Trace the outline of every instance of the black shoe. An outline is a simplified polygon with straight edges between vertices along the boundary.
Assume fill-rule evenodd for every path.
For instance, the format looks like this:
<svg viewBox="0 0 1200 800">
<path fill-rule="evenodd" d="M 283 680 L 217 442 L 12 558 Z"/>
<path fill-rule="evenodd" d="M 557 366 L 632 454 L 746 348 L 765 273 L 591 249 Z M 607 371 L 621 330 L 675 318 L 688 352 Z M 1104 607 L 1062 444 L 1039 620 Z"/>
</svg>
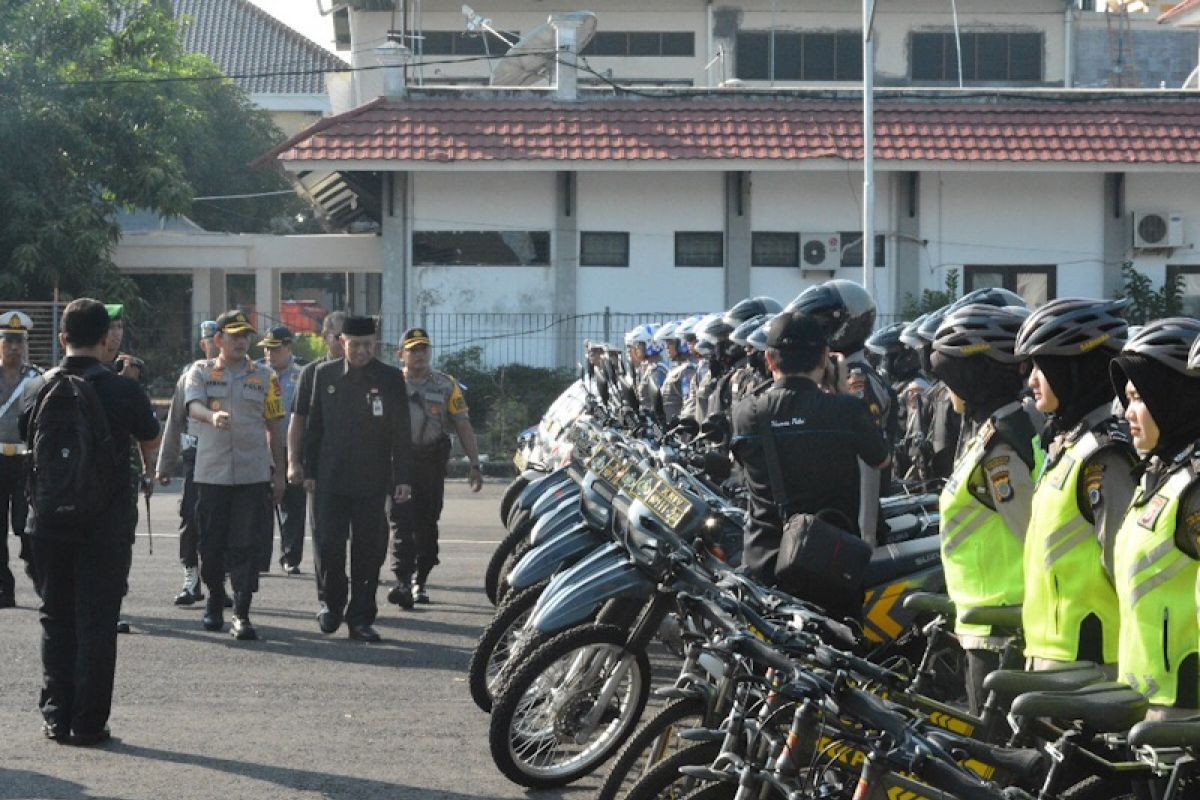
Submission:
<svg viewBox="0 0 1200 800">
<path fill-rule="evenodd" d="M 100 745 L 111 740 L 111 733 L 109 728 L 105 727 L 99 731 L 88 733 L 82 733 L 76 732 L 71 735 L 70 743 L 77 746 L 88 747 Z"/>
<path fill-rule="evenodd" d="M 337 631 L 342 622 L 341 615 L 325 606 L 317 615 L 317 620 L 321 631 L 328 634 L 331 634 Z"/>
<path fill-rule="evenodd" d="M 402 608 L 407 609 L 413 608 L 414 603 L 412 593 L 407 588 L 397 585 L 389 590 L 387 597 L 388 602 L 397 605 Z"/>
<path fill-rule="evenodd" d="M 255 629 L 247 617 L 238 616 L 234 616 L 232 620 L 230 631 L 234 639 L 243 641 L 256 640 L 258 637 Z"/>
<path fill-rule="evenodd" d="M 423 583 L 413 583 L 411 591 L 411 599 L 417 603 L 426 605 L 431 603 L 430 598 Z"/>
<path fill-rule="evenodd" d="M 64 725 L 56 725 L 47 720 L 43 720 L 42 727 L 43 736 L 47 739 L 62 744 L 68 744 L 70 739 L 69 728 Z"/>
<path fill-rule="evenodd" d="M 285 561 L 281 561 L 280 564 L 283 572 L 288 575 L 299 575 L 301 571 L 298 565 L 290 563 Z"/>
<path fill-rule="evenodd" d="M 223 607 L 210 600 L 206 608 L 205 613 L 202 618 L 202 624 L 205 630 L 216 632 L 222 630 L 224 625 L 223 614 Z"/>
<path fill-rule="evenodd" d="M 185 587 L 174 597 L 174 605 L 179 606 L 190 606 L 204 599 L 203 594 L 195 593 Z"/>
<path fill-rule="evenodd" d="M 118 620 L 116 627 L 117 634 L 127 634 L 131 633 L 131 626 L 129 622 L 125 620 Z"/>
<path fill-rule="evenodd" d="M 349 626 L 348 634 L 350 639 L 368 643 L 377 643 L 381 641 L 381 636 L 371 625 L 367 624 Z"/>
<path fill-rule="evenodd" d="M 0 594 L 0 609 L 11 608 L 17 607 L 16 606 L 15 596 L 8 594 Z"/>
</svg>

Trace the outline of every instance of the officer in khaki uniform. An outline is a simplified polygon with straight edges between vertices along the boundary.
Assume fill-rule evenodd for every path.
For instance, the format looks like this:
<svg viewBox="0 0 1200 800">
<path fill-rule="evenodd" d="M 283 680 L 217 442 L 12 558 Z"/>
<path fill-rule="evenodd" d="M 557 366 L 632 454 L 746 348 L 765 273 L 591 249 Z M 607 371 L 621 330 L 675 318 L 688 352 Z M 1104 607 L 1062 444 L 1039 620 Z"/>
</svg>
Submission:
<svg viewBox="0 0 1200 800">
<path fill-rule="evenodd" d="M 473 492 L 481 491 L 482 483 L 478 448 L 462 392 L 454 378 L 431 368 L 431 340 L 423 328 L 412 328 L 405 332 L 400 348 L 409 398 L 409 409 L 413 446 L 413 473 L 412 500 L 404 504 L 392 504 L 389 514 L 393 537 L 391 567 L 397 578 L 397 585 L 388 594 L 388 601 L 409 609 L 414 602 L 429 603 L 426 584 L 430 572 L 438 562 L 438 522 L 442 510 L 447 462 L 451 449 L 450 430 L 457 434 L 470 463 L 468 478 Z"/>
<path fill-rule="evenodd" d="M 25 475 L 27 451 L 19 430 L 19 418 L 23 409 L 21 399 L 27 389 L 41 374 L 40 370 L 25 363 L 28 331 L 32 328 L 32 320 L 21 311 L 11 311 L 0 315 L 0 608 L 15 607 L 15 580 L 8 566 L 8 535 L 10 523 L 12 534 L 20 538 L 21 558 L 30 563 L 25 529 L 28 509 L 25 497 Z M 32 579 L 31 567 L 26 567 Z"/>
<path fill-rule="evenodd" d="M 223 629 L 224 575 L 228 572 L 234 595 L 234 618 L 230 632 L 240 641 L 258 638 L 248 616 L 252 595 L 259 587 L 255 559 L 264 546 L 263 536 L 271 531 L 269 502 L 280 503 L 284 490 L 284 411 L 278 381 L 272 369 L 258 365 L 246 357 L 254 330 L 243 312 L 232 309 L 217 318 L 219 358 L 193 364 L 185 385 L 185 399 L 190 417 L 200 423 L 196 428 L 197 446 L 194 479 L 197 493 L 196 510 L 202 578 L 209 592 L 203 624 L 208 631 Z"/>
</svg>

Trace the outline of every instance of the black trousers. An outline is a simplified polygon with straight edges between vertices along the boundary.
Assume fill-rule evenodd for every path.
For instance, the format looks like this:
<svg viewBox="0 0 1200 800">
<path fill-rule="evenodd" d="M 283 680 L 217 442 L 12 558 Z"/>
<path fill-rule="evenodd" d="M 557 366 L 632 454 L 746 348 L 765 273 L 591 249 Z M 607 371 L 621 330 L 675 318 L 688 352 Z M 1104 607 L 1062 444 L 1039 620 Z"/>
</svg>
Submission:
<svg viewBox="0 0 1200 800">
<path fill-rule="evenodd" d="M 25 496 L 25 455 L 7 456 L 0 455 L 0 597 L 13 597 L 15 592 L 15 579 L 9 567 L 8 533 L 10 531 L 21 540 L 21 557 L 28 560 L 29 556 L 25 533 L 25 529 L 28 509 Z"/>
<path fill-rule="evenodd" d="M 387 529 L 384 496 L 355 496 L 320 491 L 319 486 L 314 498 L 318 583 L 325 605 L 335 612 L 343 614 L 348 625 L 368 625 L 373 623 L 378 611 L 375 597 L 379 574 L 387 553 Z M 348 542 L 350 566 L 348 582 L 346 571 L 347 546 Z"/>
<path fill-rule="evenodd" d="M 263 549 L 263 538 L 271 529 L 269 522 L 270 506 L 269 483 L 261 483 L 229 486 L 196 482 L 197 497 L 196 514 L 199 531 L 199 549 L 201 577 L 212 599 L 224 597 L 224 576 L 228 573 L 234 594 L 249 595 L 258 590 L 258 573 L 256 559 Z"/>
<path fill-rule="evenodd" d="M 196 448 L 189 448 L 182 451 L 181 456 L 184 467 L 184 483 L 179 508 L 180 523 L 179 528 L 179 556 L 181 564 L 188 568 L 198 567 L 199 561 L 198 551 L 199 541 L 199 533 L 196 518 L 196 489 L 194 479 Z"/>
<path fill-rule="evenodd" d="M 438 525 L 444 502 L 444 485 L 446 474 L 446 461 L 444 457 L 423 457 L 418 450 L 414 455 L 412 478 L 412 496 L 409 502 L 402 504 L 390 504 L 389 515 L 392 531 L 392 548 L 390 566 L 400 583 L 407 583 L 415 572 L 417 582 L 424 584 L 433 567 L 439 564 Z"/>
<path fill-rule="evenodd" d="M 117 653 L 116 626 L 131 556 L 127 520 L 121 519 L 87 532 L 80 543 L 32 536 L 31 550 L 38 576 L 41 605 L 43 686 L 38 704 L 46 721 L 63 732 L 68 727 L 78 734 L 96 733 L 103 729 L 110 715 Z M 116 517 L 128 513 L 127 504 L 121 501 Z"/>
<path fill-rule="evenodd" d="M 280 560 L 292 565 L 300 565 L 303 556 L 307 510 L 307 496 L 302 486 L 288 484 L 280 508 L 282 525 L 280 531 Z"/>
</svg>

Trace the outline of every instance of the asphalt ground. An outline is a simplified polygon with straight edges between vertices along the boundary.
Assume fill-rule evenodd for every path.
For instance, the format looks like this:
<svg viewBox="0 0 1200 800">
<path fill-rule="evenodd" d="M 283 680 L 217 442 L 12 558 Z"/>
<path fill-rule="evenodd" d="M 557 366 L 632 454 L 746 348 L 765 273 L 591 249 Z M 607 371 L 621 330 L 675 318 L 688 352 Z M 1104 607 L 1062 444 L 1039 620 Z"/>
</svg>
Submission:
<svg viewBox="0 0 1200 800">
<path fill-rule="evenodd" d="M 0 610 L 0 800 L 83 800 L 87 798 L 142 800 L 329 798 L 517 798 L 529 795 L 494 769 L 487 747 L 487 718 L 470 700 L 464 673 L 478 635 L 493 613 L 482 589 L 482 574 L 502 531 L 497 510 L 504 483 L 491 482 L 476 496 L 462 482 L 450 481 L 441 528 L 441 565 L 430 578 L 431 605 L 404 612 L 385 603 L 387 584 L 380 587 L 379 645 L 349 641 L 344 628 L 332 635 L 321 634 L 316 625 L 317 602 L 308 540 L 300 576 L 286 576 L 277 569 L 263 577 L 251 614 L 261 640 L 237 643 L 226 633 L 206 633 L 199 624 L 203 603 L 184 609 L 171 604 L 182 578 L 176 533 L 178 494 L 157 493 L 150 503 L 155 549 L 151 556 L 143 507 L 124 612 L 134 631 L 120 637 L 111 727 L 115 739 L 102 748 L 64 747 L 42 738 L 37 702 L 41 678 L 36 600 L 10 538 L 11 569 L 17 576 L 17 609 Z M 535 793 L 537 797 L 588 798 L 600 782 L 592 777 L 565 789 Z"/>
</svg>

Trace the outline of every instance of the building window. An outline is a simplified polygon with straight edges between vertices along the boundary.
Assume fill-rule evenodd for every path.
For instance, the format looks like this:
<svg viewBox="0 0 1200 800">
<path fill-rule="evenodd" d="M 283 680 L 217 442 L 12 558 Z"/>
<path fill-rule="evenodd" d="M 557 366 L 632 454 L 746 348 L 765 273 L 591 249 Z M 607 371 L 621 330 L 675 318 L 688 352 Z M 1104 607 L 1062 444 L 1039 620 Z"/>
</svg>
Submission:
<svg viewBox="0 0 1200 800">
<path fill-rule="evenodd" d="M 481 56 L 490 53 L 495 56 L 500 56 L 507 52 L 509 45 L 491 33 L 480 35 L 471 35 L 461 31 L 435 31 L 425 30 L 419 43 L 422 55 L 453 56 Z M 507 32 L 514 39 L 519 39 L 519 31 Z"/>
<path fill-rule="evenodd" d="M 841 267 L 859 267 L 863 266 L 862 231 L 843 231 L 839 233 L 841 240 Z M 885 234 L 875 234 L 875 267 L 884 267 L 886 263 L 886 257 Z"/>
<path fill-rule="evenodd" d="M 413 234 L 413 263 L 418 266 L 544 266 L 550 263 L 550 231 L 420 231 Z"/>
<path fill-rule="evenodd" d="M 799 234 L 784 232 L 753 232 L 752 237 L 752 250 L 751 265 L 758 267 L 799 267 Z"/>
<path fill-rule="evenodd" d="M 974 33 L 961 33 L 962 61 L 962 75 L 964 83 L 1037 83 L 1043 81 L 1043 34 L 1002 32 Z M 958 54 L 954 34 L 950 32 L 932 33 L 912 33 L 910 41 L 910 70 L 913 81 L 940 83 L 958 83 Z"/>
<path fill-rule="evenodd" d="M 675 232 L 675 267 L 720 267 L 724 265 L 723 232 Z"/>
<path fill-rule="evenodd" d="M 581 266 L 629 267 L 629 232 L 606 232 L 586 231 L 580 233 L 580 247 L 579 262 Z"/>
<path fill-rule="evenodd" d="M 1056 297 L 1056 267 L 1052 265 L 1018 265 L 1012 266 L 982 265 L 966 265 L 964 269 L 964 291 L 969 292 L 984 288 L 1003 288 L 1020 295 L 1030 308 L 1036 308 Z"/>
<path fill-rule="evenodd" d="M 581 53 L 585 56 L 604 57 L 693 57 L 695 52 L 694 32 L 619 32 L 605 31 L 597 33 Z"/>
<path fill-rule="evenodd" d="M 1190 317 L 1200 318 L 1200 266 L 1167 265 L 1167 281 L 1180 280 L 1180 287 L 1181 313 Z"/>
<path fill-rule="evenodd" d="M 770 31 L 742 31 L 738 33 L 736 43 L 736 76 L 743 80 L 818 81 L 862 81 L 862 55 L 861 32 L 852 30 L 820 33 L 812 32 L 776 31 L 773 37 Z"/>
</svg>

